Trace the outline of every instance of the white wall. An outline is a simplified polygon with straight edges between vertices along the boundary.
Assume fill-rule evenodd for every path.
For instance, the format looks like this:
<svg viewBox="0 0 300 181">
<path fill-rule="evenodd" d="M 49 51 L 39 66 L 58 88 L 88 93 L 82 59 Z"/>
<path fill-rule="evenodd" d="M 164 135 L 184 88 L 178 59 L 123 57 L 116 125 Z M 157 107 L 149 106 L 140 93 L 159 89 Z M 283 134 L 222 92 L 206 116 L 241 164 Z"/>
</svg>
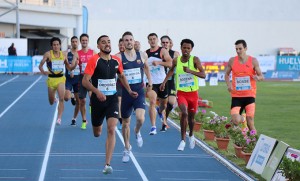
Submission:
<svg viewBox="0 0 300 181">
<path fill-rule="evenodd" d="M 300 6 L 300 1 L 296 0 L 287 0 L 283 1 L 279 0 L 226 0 L 222 1 L 216 0 L 191 0 L 187 1 L 175 0 L 168 0 L 162 1 L 158 0 L 146 1 L 131 0 L 123 1 L 114 0 L 108 1 L 88 0 L 84 0 L 83 5 L 87 6 L 89 13 L 89 25 L 90 45 L 96 49 L 96 41 L 99 36 L 103 34 L 109 35 L 112 41 L 112 53 L 118 52 L 117 43 L 123 32 L 128 30 L 133 32 L 136 40 L 140 40 L 143 50 L 150 48 L 147 42 L 147 35 L 153 32 L 157 33 L 159 37 L 163 35 L 168 34 L 173 40 L 175 44 L 174 49 L 179 50 L 180 41 L 184 38 L 189 38 L 193 40 L 195 44 L 193 55 L 210 56 L 214 55 L 227 56 L 235 56 L 234 43 L 237 39 L 245 39 L 248 44 L 248 53 L 257 56 L 261 54 L 268 54 L 275 55 L 279 47 L 292 47 L 300 52 L 300 36 L 298 36 L 300 29 L 300 15 L 297 10 Z"/>
</svg>

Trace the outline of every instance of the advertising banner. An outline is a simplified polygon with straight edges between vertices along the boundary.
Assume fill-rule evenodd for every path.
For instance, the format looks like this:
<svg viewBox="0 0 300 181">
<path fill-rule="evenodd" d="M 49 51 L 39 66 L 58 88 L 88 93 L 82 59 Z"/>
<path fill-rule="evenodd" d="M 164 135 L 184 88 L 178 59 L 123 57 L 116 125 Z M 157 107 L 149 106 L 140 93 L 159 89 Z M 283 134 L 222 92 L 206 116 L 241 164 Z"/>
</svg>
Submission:
<svg viewBox="0 0 300 181">
<path fill-rule="evenodd" d="M 9 73 L 7 72 L 16 73 L 28 73 L 32 72 L 32 58 L 29 56 L 0 56 L 0 73 Z"/>
<path fill-rule="evenodd" d="M 300 56 L 277 56 L 276 69 L 278 71 L 300 71 Z"/>
<path fill-rule="evenodd" d="M 275 70 L 276 66 L 276 56 L 258 56 L 257 58 L 260 68 L 263 73 L 267 72 L 269 70 Z"/>
<path fill-rule="evenodd" d="M 261 174 L 262 173 L 267 162 L 272 152 L 277 140 L 275 139 L 262 134 L 261 134 L 257 143 L 254 149 L 246 167 L 248 169 L 250 169 L 259 174 Z"/>
<path fill-rule="evenodd" d="M 267 71 L 265 75 L 265 79 L 297 79 L 299 78 L 299 74 L 300 72 L 298 71 Z"/>
</svg>

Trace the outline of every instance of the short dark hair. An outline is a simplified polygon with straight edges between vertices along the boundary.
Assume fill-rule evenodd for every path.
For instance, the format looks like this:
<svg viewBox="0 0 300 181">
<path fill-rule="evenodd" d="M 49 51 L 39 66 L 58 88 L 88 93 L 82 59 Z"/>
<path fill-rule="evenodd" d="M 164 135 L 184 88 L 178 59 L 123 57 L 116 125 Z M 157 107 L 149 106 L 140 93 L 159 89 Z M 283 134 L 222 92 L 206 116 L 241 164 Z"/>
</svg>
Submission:
<svg viewBox="0 0 300 181">
<path fill-rule="evenodd" d="M 52 37 L 50 41 L 50 45 L 51 47 L 54 41 L 58 41 L 61 46 L 61 41 L 58 37 L 54 37 L 53 38 Z"/>
<path fill-rule="evenodd" d="M 182 46 L 184 43 L 191 44 L 192 48 L 194 47 L 194 42 L 192 40 L 188 39 L 184 39 L 182 40 L 180 45 Z"/>
<path fill-rule="evenodd" d="M 100 40 L 104 37 L 109 37 L 106 35 L 101 35 L 97 40 L 97 44 L 98 44 Z"/>
<path fill-rule="evenodd" d="M 127 32 L 123 33 L 122 38 L 123 40 L 124 36 L 128 35 L 133 36 L 133 34 L 129 31 L 125 31 Z"/>
<path fill-rule="evenodd" d="M 171 38 L 167 35 L 165 35 L 160 38 L 161 42 L 163 40 L 161 39 L 167 38 L 170 42 L 171 40 Z"/>
<path fill-rule="evenodd" d="M 80 42 L 82 38 L 82 37 L 86 37 L 89 38 L 89 35 L 85 33 L 84 33 L 80 35 Z"/>
<path fill-rule="evenodd" d="M 119 43 L 124 41 L 123 40 L 121 37 L 119 40 Z"/>
<path fill-rule="evenodd" d="M 71 38 L 71 42 L 73 39 L 78 39 L 78 37 L 76 36 L 72 36 Z"/>
<path fill-rule="evenodd" d="M 241 39 L 239 41 L 238 39 L 235 43 L 235 45 L 242 44 L 245 49 L 247 46 L 247 44 L 245 40 Z"/>
<path fill-rule="evenodd" d="M 151 33 L 147 36 L 148 40 L 150 36 L 156 36 L 158 38 L 157 34 L 155 33 Z"/>
</svg>

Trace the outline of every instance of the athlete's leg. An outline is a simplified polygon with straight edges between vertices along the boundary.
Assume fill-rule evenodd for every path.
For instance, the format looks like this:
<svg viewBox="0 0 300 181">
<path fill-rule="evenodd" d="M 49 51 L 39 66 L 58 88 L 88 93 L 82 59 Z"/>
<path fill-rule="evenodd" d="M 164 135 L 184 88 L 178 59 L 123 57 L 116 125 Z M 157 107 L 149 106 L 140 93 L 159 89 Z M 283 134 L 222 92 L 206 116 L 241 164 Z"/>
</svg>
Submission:
<svg viewBox="0 0 300 181">
<path fill-rule="evenodd" d="M 188 115 L 187 106 L 184 104 L 180 104 L 179 106 L 181 113 L 180 123 L 181 129 L 181 140 L 185 140 L 186 134 L 186 130 L 188 119 Z"/>
<path fill-rule="evenodd" d="M 102 125 L 98 126 L 93 126 L 93 131 L 94 137 L 99 137 L 101 135 L 102 131 Z"/>
<path fill-rule="evenodd" d="M 80 106 L 80 101 L 76 101 L 76 104 L 74 110 L 73 118 L 75 118 L 76 119 L 78 115 Z M 79 97 L 78 93 L 74 93 L 75 98 L 76 100 L 80 100 Z"/>
<path fill-rule="evenodd" d="M 136 119 L 135 134 L 137 134 L 139 132 L 144 122 L 145 118 L 145 109 L 138 108 L 135 110 L 136 114 Z"/>
<path fill-rule="evenodd" d="M 63 83 L 61 83 L 59 84 L 57 89 L 59 102 L 58 107 L 58 119 L 61 119 L 64 108 L 64 102 L 65 88 L 65 84 Z"/>
<path fill-rule="evenodd" d="M 168 97 L 168 101 L 166 111 L 166 120 L 168 118 L 169 114 L 172 110 L 176 102 L 176 97 L 173 95 L 169 95 Z"/>
<path fill-rule="evenodd" d="M 249 130 L 255 130 L 254 122 L 255 108 L 255 103 L 250 103 L 252 104 L 249 104 L 245 107 L 246 111 L 247 127 L 248 125 Z"/>
<path fill-rule="evenodd" d="M 152 90 L 147 92 L 147 96 L 149 99 L 150 106 L 149 107 L 149 113 L 151 124 L 152 126 L 156 126 L 156 103 L 157 95 L 155 91 Z"/>
<path fill-rule="evenodd" d="M 167 106 L 168 100 L 166 97 L 165 99 L 159 98 L 160 105 L 159 110 L 160 113 L 162 113 L 163 119 L 163 124 L 166 125 L 167 125 L 166 116 L 166 115 L 165 111 Z"/>
<path fill-rule="evenodd" d="M 48 98 L 50 105 L 53 105 L 56 100 L 55 96 L 56 90 L 52 88 L 48 87 Z"/>
<path fill-rule="evenodd" d="M 106 148 L 106 164 L 110 164 L 112 156 L 115 146 L 116 139 L 115 136 L 115 128 L 117 124 L 118 121 L 117 118 L 111 117 L 107 119 L 107 131 Z"/>
<path fill-rule="evenodd" d="M 124 141 L 125 147 L 128 151 L 129 150 L 130 144 L 129 139 L 130 141 L 130 117 L 128 118 L 122 118 L 122 133 Z"/>
<path fill-rule="evenodd" d="M 86 98 L 79 98 L 79 103 L 80 101 L 79 105 L 82 118 L 82 120 L 86 120 Z"/>
</svg>

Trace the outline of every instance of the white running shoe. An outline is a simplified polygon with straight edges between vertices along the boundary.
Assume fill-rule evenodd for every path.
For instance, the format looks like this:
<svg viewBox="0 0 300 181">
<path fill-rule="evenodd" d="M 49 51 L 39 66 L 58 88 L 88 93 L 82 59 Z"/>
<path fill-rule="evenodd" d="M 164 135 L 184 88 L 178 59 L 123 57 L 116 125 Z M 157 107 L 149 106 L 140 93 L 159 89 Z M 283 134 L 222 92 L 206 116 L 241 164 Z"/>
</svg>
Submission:
<svg viewBox="0 0 300 181">
<path fill-rule="evenodd" d="M 57 126 L 61 125 L 61 119 L 58 118 L 56 122 L 56 125 L 59 125 Z"/>
<path fill-rule="evenodd" d="M 125 148 L 123 152 L 122 162 L 126 163 L 130 161 L 130 155 L 129 155 L 131 151 L 132 148 L 130 144 L 128 151 L 126 148 Z"/>
<path fill-rule="evenodd" d="M 178 151 L 184 151 L 184 149 L 186 144 L 184 140 L 181 140 L 181 141 L 178 147 Z"/>
<path fill-rule="evenodd" d="M 154 126 L 152 126 L 149 134 L 152 135 L 153 135 L 157 134 L 156 127 Z"/>
<path fill-rule="evenodd" d="M 105 165 L 105 166 L 102 172 L 104 173 L 102 174 L 112 174 L 113 173 L 113 169 L 112 168 L 110 165 Z"/>
<path fill-rule="evenodd" d="M 193 136 L 189 137 L 189 145 L 190 149 L 194 149 L 195 145 L 195 139 L 194 134 Z"/>
<path fill-rule="evenodd" d="M 143 139 L 140 132 L 139 131 L 136 135 L 137 146 L 140 147 L 144 146 L 143 145 Z"/>
</svg>

